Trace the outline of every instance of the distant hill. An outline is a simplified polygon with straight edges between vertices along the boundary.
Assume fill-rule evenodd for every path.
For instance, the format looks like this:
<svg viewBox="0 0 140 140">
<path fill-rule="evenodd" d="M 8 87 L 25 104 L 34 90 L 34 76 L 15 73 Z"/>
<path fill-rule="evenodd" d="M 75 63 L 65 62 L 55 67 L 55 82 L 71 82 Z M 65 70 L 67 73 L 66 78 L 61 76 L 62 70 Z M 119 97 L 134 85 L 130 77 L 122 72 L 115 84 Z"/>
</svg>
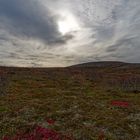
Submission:
<svg viewBox="0 0 140 140">
<path fill-rule="evenodd" d="M 107 68 L 114 67 L 124 68 L 135 67 L 140 67 L 140 63 L 130 63 L 115 61 L 101 61 L 99 62 L 91 62 L 79 64 L 70 66 L 70 67 L 74 68 L 74 67 L 78 68 L 82 68 L 83 66 L 83 68 L 87 67 L 92 68 L 92 67 L 97 68 L 102 68 L 109 67 Z"/>
</svg>

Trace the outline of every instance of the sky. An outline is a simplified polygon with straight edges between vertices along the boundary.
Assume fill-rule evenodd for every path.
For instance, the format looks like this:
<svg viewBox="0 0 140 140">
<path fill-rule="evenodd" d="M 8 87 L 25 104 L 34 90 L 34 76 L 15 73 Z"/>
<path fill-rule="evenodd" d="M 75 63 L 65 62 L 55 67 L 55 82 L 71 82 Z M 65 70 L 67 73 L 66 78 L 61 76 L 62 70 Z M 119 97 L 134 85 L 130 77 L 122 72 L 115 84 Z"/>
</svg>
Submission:
<svg viewBox="0 0 140 140">
<path fill-rule="evenodd" d="M 140 62 L 140 0 L 0 0 L 0 65 L 3 66 L 34 67 L 63 67 L 72 65 L 80 63 L 99 61 L 109 61 Z"/>
</svg>

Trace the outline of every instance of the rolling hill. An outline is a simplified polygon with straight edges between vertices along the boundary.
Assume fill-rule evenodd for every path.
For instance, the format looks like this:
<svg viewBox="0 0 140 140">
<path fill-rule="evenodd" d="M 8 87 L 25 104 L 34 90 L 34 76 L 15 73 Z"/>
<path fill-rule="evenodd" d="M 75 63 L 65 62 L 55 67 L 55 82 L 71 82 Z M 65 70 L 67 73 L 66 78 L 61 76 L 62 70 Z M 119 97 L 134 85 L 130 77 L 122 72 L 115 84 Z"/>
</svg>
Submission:
<svg viewBox="0 0 140 140">
<path fill-rule="evenodd" d="M 136 67 L 140 68 L 140 63 L 128 63 L 124 62 L 112 61 L 101 61 L 99 62 L 91 62 L 79 64 L 70 66 L 71 67 L 76 67 L 74 68 L 78 67 L 82 67 L 95 68 L 106 68 L 104 67 L 111 68 L 118 68 L 116 67 L 123 68 L 138 68 Z"/>
</svg>

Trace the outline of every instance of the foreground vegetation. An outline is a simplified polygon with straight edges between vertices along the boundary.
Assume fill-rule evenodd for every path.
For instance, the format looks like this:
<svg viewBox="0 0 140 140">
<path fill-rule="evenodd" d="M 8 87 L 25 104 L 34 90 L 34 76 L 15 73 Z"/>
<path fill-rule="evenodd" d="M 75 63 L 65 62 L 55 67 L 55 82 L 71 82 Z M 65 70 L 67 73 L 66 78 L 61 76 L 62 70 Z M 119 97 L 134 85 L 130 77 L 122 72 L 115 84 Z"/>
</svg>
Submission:
<svg viewBox="0 0 140 140">
<path fill-rule="evenodd" d="M 140 69 L 136 67 L 122 68 L 117 67 L 91 68 L 74 68 L 76 67 L 64 68 L 33 69 L 25 68 L 11 68 L 1 67 L 0 70 L 1 81 L 0 100 L 0 139 L 11 140 L 16 138 L 21 139 L 36 140 L 43 140 L 43 134 L 45 139 L 58 140 L 98 140 L 139 140 L 140 136 Z"/>
</svg>

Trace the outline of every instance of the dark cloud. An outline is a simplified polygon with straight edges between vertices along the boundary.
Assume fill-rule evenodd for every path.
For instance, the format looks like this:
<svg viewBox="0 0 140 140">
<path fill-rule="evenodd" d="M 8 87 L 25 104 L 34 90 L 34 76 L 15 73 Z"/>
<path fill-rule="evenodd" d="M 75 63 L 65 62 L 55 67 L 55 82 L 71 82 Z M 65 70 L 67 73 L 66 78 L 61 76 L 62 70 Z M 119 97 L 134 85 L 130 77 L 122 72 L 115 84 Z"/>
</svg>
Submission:
<svg viewBox="0 0 140 140">
<path fill-rule="evenodd" d="M 38 1 L 34 0 L 0 0 L 0 20 L 4 21 L 0 23 L 1 24 L 3 24 L 3 27 L 11 33 L 12 35 L 16 36 L 20 37 L 19 36 L 27 38 L 33 38 L 40 39 L 46 42 L 51 44 L 64 43 L 66 42 L 68 38 L 62 37 L 58 31 L 56 20 L 58 17 L 52 13 Z"/>
<path fill-rule="evenodd" d="M 136 40 L 138 39 L 135 37 L 126 38 L 124 37 L 123 39 L 117 40 L 115 44 L 114 45 L 108 46 L 107 51 L 108 52 L 114 52 L 118 50 L 118 49 L 124 47 L 122 48 L 127 48 L 130 47 L 128 48 L 132 47 L 133 49 L 137 49 L 139 45 L 139 43 L 138 45 Z"/>
<path fill-rule="evenodd" d="M 59 45 L 66 44 L 68 40 L 70 40 L 74 38 L 74 35 L 68 34 L 66 34 L 66 35 L 58 37 L 59 38 L 54 38 L 50 39 L 48 43 L 52 45 Z"/>
<path fill-rule="evenodd" d="M 1 36 L 0 37 L 0 41 L 7 41 L 7 39 L 5 37 Z"/>
</svg>

